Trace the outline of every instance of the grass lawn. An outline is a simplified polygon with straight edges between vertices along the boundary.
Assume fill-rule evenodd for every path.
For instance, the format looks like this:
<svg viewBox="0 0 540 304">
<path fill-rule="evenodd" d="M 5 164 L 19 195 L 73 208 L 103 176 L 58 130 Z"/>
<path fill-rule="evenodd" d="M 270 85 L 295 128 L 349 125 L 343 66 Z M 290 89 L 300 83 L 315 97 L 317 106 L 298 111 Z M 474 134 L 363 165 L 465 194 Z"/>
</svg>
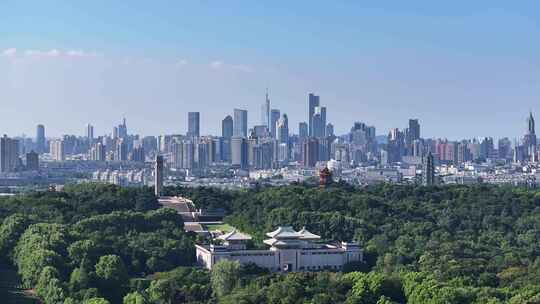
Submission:
<svg viewBox="0 0 540 304">
<path fill-rule="evenodd" d="M 37 304 L 41 302 L 34 298 L 29 295 L 23 290 L 19 288 L 20 282 L 19 278 L 16 271 L 13 267 L 4 264 L 0 264 L 0 303 L 13 304 Z"/>
<path fill-rule="evenodd" d="M 225 232 L 223 233 L 227 233 L 233 230 L 235 228 L 225 223 L 223 224 L 206 224 L 204 225 L 205 227 L 208 231 L 212 231 L 219 230 Z"/>
</svg>

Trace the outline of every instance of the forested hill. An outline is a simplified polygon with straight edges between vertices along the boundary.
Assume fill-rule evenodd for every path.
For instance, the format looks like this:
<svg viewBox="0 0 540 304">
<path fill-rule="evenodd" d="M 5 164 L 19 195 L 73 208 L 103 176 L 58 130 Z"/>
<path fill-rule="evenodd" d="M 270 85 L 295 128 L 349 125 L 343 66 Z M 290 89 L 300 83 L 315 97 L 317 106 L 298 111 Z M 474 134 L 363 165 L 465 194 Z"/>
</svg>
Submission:
<svg viewBox="0 0 540 304">
<path fill-rule="evenodd" d="M 318 272 L 312 273 L 270 274 L 252 265 L 242 266 L 232 263 L 220 263 L 212 273 L 194 266 L 196 236 L 184 232 L 182 218 L 172 210 L 161 209 L 150 188 L 134 189 L 98 184 L 66 186 L 62 192 L 41 192 L 0 199 L 0 260 L 16 267 L 24 288 L 32 289 L 46 304 L 71 303 L 97 304 L 250 303 L 382 304 L 397 303 L 471 303 L 540 303 L 540 192 L 532 189 L 473 186 L 424 187 L 383 185 L 360 188 L 339 184 L 324 188 L 294 185 L 284 187 L 231 191 L 208 188 L 165 188 L 166 194 L 190 197 L 200 208 L 220 208 L 228 212 L 225 222 L 255 236 L 255 246 L 259 246 L 264 234 L 279 225 L 291 225 L 298 229 L 304 226 L 327 240 L 358 240 L 365 250 L 368 263 L 347 266 L 347 273 Z"/>
<path fill-rule="evenodd" d="M 184 232 L 182 217 L 169 209 L 161 209 L 150 188 L 136 189 L 121 188 L 113 185 L 86 184 L 65 187 L 63 192 L 42 192 L 0 199 L 0 217 L 2 221 L 0 228 L 0 257 L 3 263 L 9 263 L 17 267 L 24 288 L 33 289 L 46 304 L 69 303 L 105 303 L 105 298 L 113 303 L 122 303 L 122 298 L 133 289 L 130 285 L 130 278 L 143 278 L 148 274 L 173 269 L 180 266 L 192 266 L 195 258 L 193 238 Z"/>
<path fill-rule="evenodd" d="M 486 298 L 508 299 L 519 293 L 537 294 L 536 299 L 540 304 L 540 191 L 521 188 L 487 186 L 489 185 L 429 187 L 402 186 L 386 184 L 364 188 L 357 188 L 342 184 L 327 188 L 295 186 L 256 189 L 238 193 L 230 192 L 222 193 L 215 189 L 175 189 L 184 195 L 193 197 L 200 207 L 210 207 L 221 206 L 230 212 L 228 223 L 256 236 L 256 241 L 262 240 L 264 233 L 272 230 L 279 225 L 291 225 L 298 229 L 304 227 L 328 240 L 358 240 L 364 248 L 368 259 L 367 269 L 390 276 L 401 276 L 405 273 L 417 272 L 439 284 L 448 284 L 463 291 L 464 303 L 472 302 L 479 293 L 492 294 Z"/>
</svg>

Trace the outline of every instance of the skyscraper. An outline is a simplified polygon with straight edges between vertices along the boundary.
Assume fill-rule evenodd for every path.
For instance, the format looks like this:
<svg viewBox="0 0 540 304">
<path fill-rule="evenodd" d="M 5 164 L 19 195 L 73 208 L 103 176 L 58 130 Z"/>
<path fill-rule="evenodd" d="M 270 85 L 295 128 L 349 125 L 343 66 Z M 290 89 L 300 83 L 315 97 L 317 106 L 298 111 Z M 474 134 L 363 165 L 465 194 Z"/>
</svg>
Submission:
<svg viewBox="0 0 540 304">
<path fill-rule="evenodd" d="M 314 136 L 313 125 L 313 117 L 315 113 L 315 108 L 320 106 L 320 100 L 319 96 L 312 94 L 314 93 L 309 93 L 308 98 L 308 117 L 309 133 L 309 137 Z"/>
<path fill-rule="evenodd" d="M 315 167 L 316 164 L 319 159 L 319 142 L 317 138 L 309 138 L 303 143 L 302 152 L 302 163 L 304 167 L 308 168 Z"/>
<path fill-rule="evenodd" d="M 154 183 L 155 185 L 155 195 L 156 197 L 160 197 L 161 195 L 163 183 L 163 158 L 160 154 L 156 156 L 155 165 L 154 177 L 155 179 Z"/>
<path fill-rule="evenodd" d="M 127 161 L 128 159 L 128 146 L 126 142 L 123 138 L 118 138 L 115 145 L 114 156 L 114 160 L 117 161 Z"/>
<path fill-rule="evenodd" d="M 39 154 L 35 152 L 32 149 L 32 151 L 26 154 L 26 170 L 31 171 L 37 171 L 39 168 Z"/>
<path fill-rule="evenodd" d="M 7 172 L 12 172 L 16 170 L 18 166 L 19 162 L 19 141 L 8 137 L 5 134 L 0 140 L 0 172 L 6 173 Z"/>
<path fill-rule="evenodd" d="M 536 162 L 537 160 L 537 151 L 536 147 L 537 143 L 537 140 L 535 132 L 535 121 L 532 112 L 530 112 L 530 114 L 528 118 L 527 119 L 527 132 L 525 136 L 524 135 L 523 145 L 523 149 L 527 156 L 528 160 L 532 162 Z"/>
<path fill-rule="evenodd" d="M 246 138 L 248 136 L 247 135 L 248 114 L 247 110 L 239 109 L 234 109 L 234 119 L 233 124 L 234 128 L 233 136 L 238 137 L 242 137 Z"/>
<path fill-rule="evenodd" d="M 334 128 L 333 124 L 329 123 L 326 125 L 326 129 L 325 133 L 327 133 L 324 135 L 329 136 L 334 136 Z"/>
<path fill-rule="evenodd" d="M 247 169 L 248 165 L 248 144 L 246 139 L 242 137 L 231 137 L 231 165 L 236 168 Z"/>
<path fill-rule="evenodd" d="M 126 120 L 127 119 L 123 118 L 122 123 L 117 128 L 117 137 L 123 138 L 127 138 L 128 134 L 126 122 Z"/>
<path fill-rule="evenodd" d="M 230 115 L 227 115 L 222 121 L 222 137 L 226 138 L 230 138 L 232 137 L 234 132 L 233 129 L 234 126 L 233 119 Z"/>
<path fill-rule="evenodd" d="M 45 129 L 44 125 L 40 124 L 38 126 L 37 124 L 36 141 L 36 149 L 38 153 L 42 153 L 46 152 L 46 146 Z"/>
<path fill-rule="evenodd" d="M 97 142 L 92 145 L 89 155 L 90 160 L 104 162 L 102 161 L 106 161 L 106 149 L 105 144 L 104 146 L 102 142 Z"/>
<path fill-rule="evenodd" d="M 308 137 L 309 134 L 308 125 L 306 122 L 300 122 L 299 125 L 299 136 L 300 138 L 304 138 Z"/>
<path fill-rule="evenodd" d="M 314 137 L 321 138 L 325 137 L 326 121 L 325 123 L 326 117 L 326 108 L 324 107 L 315 107 L 315 112 L 312 118 L 312 132 L 311 136 Z"/>
<path fill-rule="evenodd" d="M 284 113 L 277 123 L 277 138 L 279 143 L 288 143 L 289 141 L 289 135 L 288 118 L 287 114 Z"/>
<path fill-rule="evenodd" d="M 414 149 L 413 144 L 415 141 L 420 139 L 420 125 L 418 121 L 418 119 L 409 119 L 409 124 L 407 129 L 406 130 L 405 139 L 405 143 L 407 151 L 407 155 L 413 155 L 414 153 Z"/>
<path fill-rule="evenodd" d="M 535 134 L 535 121 L 532 112 L 530 112 L 530 114 L 527 120 L 528 126 L 528 134 Z"/>
<path fill-rule="evenodd" d="M 190 137 L 199 137 L 200 135 L 200 112 L 189 112 L 188 115 L 188 129 L 187 136 Z"/>
<path fill-rule="evenodd" d="M 93 141 L 94 137 L 94 128 L 91 124 L 87 124 L 86 127 L 86 136 L 89 142 Z"/>
<path fill-rule="evenodd" d="M 51 156 L 54 161 L 64 161 L 65 159 L 65 152 L 64 141 L 61 139 L 58 139 L 50 141 L 50 152 Z"/>
<path fill-rule="evenodd" d="M 276 138 L 277 137 L 276 130 L 277 123 L 280 118 L 280 110 L 278 109 L 273 109 L 271 110 L 270 119 L 270 126 L 269 130 L 272 138 Z"/>
<path fill-rule="evenodd" d="M 413 142 L 415 140 L 420 139 L 420 125 L 418 119 L 409 119 L 409 129 L 408 127 L 409 133 L 409 138 L 410 142 Z"/>
<path fill-rule="evenodd" d="M 321 122 L 321 128 L 320 132 L 322 135 L 322 137 L 325 137 L 326 135 L 325 130 L 326 132 L 327 116 L 327 109 L 328 108 L 320 106 Z"/>
<path fill-rule="evenodd" d="M 271 127 L 270 110 L 270 101 L 268 93 L 268 89 L 267 88 L 265 98 L 265 102 L 262 106 L 261 111 L 261 125 L 265 125 L 270 131 Z"/>
</svg>

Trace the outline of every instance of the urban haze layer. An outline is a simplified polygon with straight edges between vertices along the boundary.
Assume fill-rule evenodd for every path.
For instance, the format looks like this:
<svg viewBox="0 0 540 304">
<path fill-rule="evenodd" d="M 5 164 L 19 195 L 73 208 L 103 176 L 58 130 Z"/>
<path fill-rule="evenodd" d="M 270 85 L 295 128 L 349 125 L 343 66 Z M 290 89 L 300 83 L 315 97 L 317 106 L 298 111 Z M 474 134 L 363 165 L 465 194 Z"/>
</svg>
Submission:
<svg viewBox="0 0 540 304">
<path fill-rule="evenodd" d="M 31 189 L 40 189 L 72 182 L 96 181 L 134 187 L 153 186 L 155 182 L 154 163 L 158 155 L 164 160 L 163 184 L 188 186 L 207 185 L 221 187 L 251 187 L 258 184 L 280 185 L 319 179 L 321 169 L 328 168 L 332 179 L 359 185 L 385 182 L 426 185 L 488 183 L 532 186 L 536 184 L 538 164 L 537 138 L 535 132 L 535 122 L 532 112 L 524 119 L 524 134 L 518 139 L 501 138 L 495 143 L 493 137 L 475 138 L 452 141 L 441 138 L 422 138 L 420 119 L 410 119 L 404 129 L 395 128 L 383 133 L 376 133 L 376 127 L 360 121 L 352 123 L 349 133 L 335 135 L 333 124 L 327 121 L 327 108 L 317 94 L 308 93 L 306 120 L 299 123 L 296 134 L 291 131 L 287 114 L 280 109 L 273 108 L 267 91 L 261 106 L 259 125 L 248 126 L 248 110 L 236 109 L 222 119 L 222 133 L 218 135 L 200 135 L 200 112 L 187 112 L 187 133 L 144 136 L 130 133 L 125 118 L 106 135 L 96 135 L 92 124 L 86 125 L 84 136 L 67 134 L 59 138 L 47 138 L 45 125 L 38 124 L 35 138 L 2 136 L 0 143 L 0 183 L 5 193 Z"/>
</svg>

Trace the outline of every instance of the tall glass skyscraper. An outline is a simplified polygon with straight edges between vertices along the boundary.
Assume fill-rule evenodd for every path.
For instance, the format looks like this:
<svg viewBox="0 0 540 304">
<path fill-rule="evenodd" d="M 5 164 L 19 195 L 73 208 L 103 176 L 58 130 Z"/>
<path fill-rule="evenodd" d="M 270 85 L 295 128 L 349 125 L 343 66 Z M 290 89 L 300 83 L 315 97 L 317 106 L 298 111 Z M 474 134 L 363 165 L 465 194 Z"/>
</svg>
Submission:
<svg viewBox="0 0 540 304">
<path fill-rule="evenodd" d="M 45 129 L 44 125 L 40 124 L 38 126 L 37 124 L 36 137 L 36 149 L 38 153 L 42 153 L 46 152 L 46 144 L 45 133 Z"/>
<path fill-rule="evenodd" d="M 320 106 L 320 100 L 319 96 L 312 94 L 314 93 L 309 93 L 308 98 L 308 114 L 309 136 L 314 136 L 314 132 L 313 127 L 314 126 L 313 121 L 313 117 L 315 113 L 315 108 Z"/>
<path fill-rule="evenodd" d="M 192 137 L 199 137 L 200 135 L 200 112 L 188 112 L 188 129 L 187 136 Z"/>
<path fill-rule="evenodd" d="M 242 137 L 246 138 L 248 136 L 247 135 L 248 114 L 247 110 L 238 109 L 234 109 L 234 119 L 233 123 L 234 129 L 233 136 L 238 137 Z"/>
</svg>

